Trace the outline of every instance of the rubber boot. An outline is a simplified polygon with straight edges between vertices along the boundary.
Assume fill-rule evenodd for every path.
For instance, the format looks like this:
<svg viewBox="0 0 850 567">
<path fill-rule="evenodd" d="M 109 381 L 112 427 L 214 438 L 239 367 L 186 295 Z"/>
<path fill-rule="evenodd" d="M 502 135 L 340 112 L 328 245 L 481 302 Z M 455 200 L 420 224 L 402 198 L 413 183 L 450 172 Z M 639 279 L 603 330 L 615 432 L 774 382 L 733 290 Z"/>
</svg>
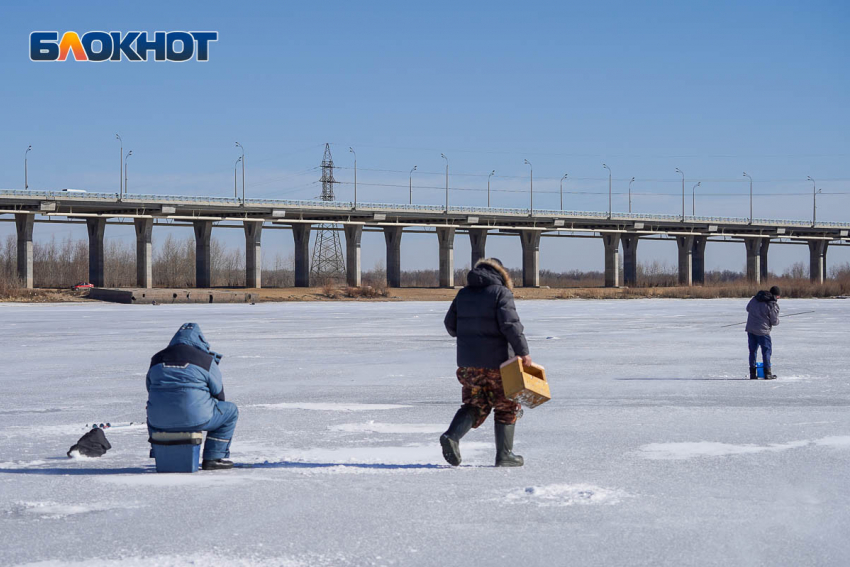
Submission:
<svg viewBox="0 0 850 567">
<path fill-rule="evenodd" d="M 234 468 L 234 463 L 232 461 L 221 459 L 217 459 L 213 460 L 202 460 L 202 470 L 225 470 Z"/>
<path fill-rule="evenodd" d="M 764 376 L 766 380 L 772 380 L 777 378 L 777 376 L 773 374 L 772 375 L 771 367 L 765 365 L 764 370 Z"/>
<path fill-rule="evenodd" d="M 758 379 L 757 372 L 757 368 L 755 367 L 751 367 L 750 370 L 750 374 L 749 378 L 753 380 Z"/>
<path fill-rule="evenodd" d="M 461 455 L 459 449 L 459 441 L 471 428 L 477 416 L 477 410 L 471 406 L 463 405 L 456 413 L 448 429 L 440 438 L 443 456 L 448 463 L 453 466 L 458 466 L 461 462 Z"/>
<path fill-rule="evenodd" d="M 524 462 L 522 457 L 512 453 L 514 436 L 515 424 L 506 424 L 495 422 L 495 429 L 496 447 L 497 451 L 495 463 L 495 467 L 516 467 L 523 466 Z"/>
</svg>

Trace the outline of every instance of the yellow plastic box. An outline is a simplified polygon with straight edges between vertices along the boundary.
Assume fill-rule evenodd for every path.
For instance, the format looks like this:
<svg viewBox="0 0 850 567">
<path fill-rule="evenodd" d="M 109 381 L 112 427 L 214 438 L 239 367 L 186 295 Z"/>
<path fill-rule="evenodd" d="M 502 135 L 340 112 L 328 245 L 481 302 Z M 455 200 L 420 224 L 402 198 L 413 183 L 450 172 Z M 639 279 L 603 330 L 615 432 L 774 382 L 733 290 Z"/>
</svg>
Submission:
<svg viewBox="0 0 850 567">
<path fill-rule="evenodd" d="M 534 408 L 551 399 L 549 385 L 546 380 L 545 369 L 541 366 L 534 364 L 527 366 L 523 365 L 521 358 L 516 357 L 500 365 L 500 371 L 504 390 L 506 397 L 515 401 L 528 408 Z"/>
</svg>

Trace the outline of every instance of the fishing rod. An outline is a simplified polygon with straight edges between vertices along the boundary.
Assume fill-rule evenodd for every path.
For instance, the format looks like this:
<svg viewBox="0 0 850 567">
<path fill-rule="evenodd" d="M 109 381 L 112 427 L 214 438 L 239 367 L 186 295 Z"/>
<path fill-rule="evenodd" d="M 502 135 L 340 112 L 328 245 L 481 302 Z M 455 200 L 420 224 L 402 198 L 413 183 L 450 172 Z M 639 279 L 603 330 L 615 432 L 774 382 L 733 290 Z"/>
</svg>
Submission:
<svg viewBox="0 0 850 567">
<path fill-rule="evenodd" d="M 794 316 L 798 315 L 814 313 L 816 311 L 812 310 L 810 311 L 806 311 L 789 314 L 781 316 L 780 318 L 785 318 Z M 735 326 L 748 323 L 746 322 L 746 320 L 745 322 L 735 323 L 721 326 L 721 328 L 723 328 Z"/>
</svg>

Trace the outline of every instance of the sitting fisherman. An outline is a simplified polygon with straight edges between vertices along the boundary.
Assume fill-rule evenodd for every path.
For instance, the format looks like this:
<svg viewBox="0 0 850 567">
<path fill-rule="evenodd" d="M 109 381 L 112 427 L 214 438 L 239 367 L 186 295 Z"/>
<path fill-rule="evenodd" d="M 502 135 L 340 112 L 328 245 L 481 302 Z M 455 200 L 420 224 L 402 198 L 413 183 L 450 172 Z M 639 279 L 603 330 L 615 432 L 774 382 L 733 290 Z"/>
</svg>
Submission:
<svg viewBox="0 0 850 567">
<path fill-rule="evenodd" d="M 219 366 L 222 355 L 212 351 L 198 324 L 186 323 L 180 327 L 167 348 L 153 356 L 146 378 L 146 386 L 148 391 L 147 414 L 149 432 L 189 432 L 208 431 L 203 452 L 202 470 L 231 469 L 234 463 L 224 459 L 230 456 L 229 451 L 238 416 L 238 409 L 234 403 L 225 401 L 221 372 Z"/>
</svg>

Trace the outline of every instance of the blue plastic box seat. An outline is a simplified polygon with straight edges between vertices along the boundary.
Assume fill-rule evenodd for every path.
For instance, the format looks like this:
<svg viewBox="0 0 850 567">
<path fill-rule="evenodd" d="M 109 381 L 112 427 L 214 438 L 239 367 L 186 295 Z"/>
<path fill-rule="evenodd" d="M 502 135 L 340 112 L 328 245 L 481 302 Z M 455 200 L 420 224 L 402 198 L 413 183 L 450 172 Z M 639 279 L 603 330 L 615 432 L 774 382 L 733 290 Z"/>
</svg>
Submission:
<svg viewBox="0 0 850 567">
<path fill-rule="evenodd" d="M 203 440 L 203 432 L 154 432 L 151 437 L 152 447 L 156 464 L 156 472 L 161 473 L 192 473 L 198 471 L 200 456 L 200 447 Z"/>
<path fill-rule="evenodd" d="M 763 362 L 757 362 L 756 366 L 757 372 L 757 377 L 762 378 L 764 378 L 764 367 Z"/>
</svg>

